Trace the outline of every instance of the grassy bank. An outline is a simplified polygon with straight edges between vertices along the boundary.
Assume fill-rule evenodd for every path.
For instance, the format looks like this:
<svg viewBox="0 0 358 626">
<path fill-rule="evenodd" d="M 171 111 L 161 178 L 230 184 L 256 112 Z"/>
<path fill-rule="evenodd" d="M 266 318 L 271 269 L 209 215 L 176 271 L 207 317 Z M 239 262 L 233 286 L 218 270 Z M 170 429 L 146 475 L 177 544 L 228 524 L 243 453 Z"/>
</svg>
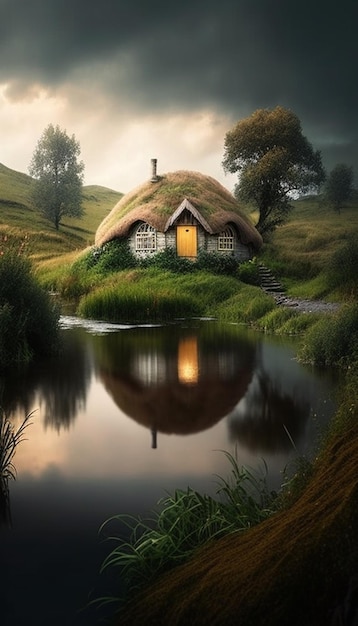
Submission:
<svg viewBox="0 0 358 626">
<path fill-rule="evenodd" d="M 358 341 L 356 321 L 352 318 L 351 348 L 348 352 L 338 346 L 331 352 L 330 363 L 345 365 L 347 374 L 340 390 L 339 407 L 314 461 L 298 459 L 296 472 L 275 497 L 267 492 L 264 483 L 260 483 L 254 509 L 247 506 L 252 490 L 242 479 L 246 472 L 233 464 L 233 481 L 225 483 L 229 497 L 229 511 L 234 504 L 235 527 L 226 526 L 221 535 L 222 505 L 205 496 L 190 492 L 169 498 L 164 502 L 153 527 L 144 529 L 137 525 L 130 546 L 120 543 L 103 566 L 123 565 L 126 579 L 132 587 L 112 624 L 129 625 L 149 624 L 183 626 L 188 623 L 199 626 L 204 623 L 213 626 L 246 626 L 288 624 L 292 626 L 326 626 L 330 624 L 353 624 L 347 612 L 356 608 L 358 545 L 358 478 L 356 469 L 358 457 Z M 322 332 L 316 342 L 303 344 L 307 350 L 311 344 L 310 359 L 315 362 L 325 344 L 323 331 L 330 328 L 332 319 L 321 318 Z M 342 342 L 339 330 L 332 333 L 331 345 Z M 213 525 L 212 536 L 200 537 L 200 526 L 206 530 Z M 195 532 L 191 524 L 194 520 L 201 520 Z"/>
<path fill-rule="evenodd" d="M 24 175 L 14 176 L 1 166 L 2 181 L 12 176 L 16 195 L 8 182 L 1 187 L 2 235 L 12 232 L 18 238 L 28 235 L 30 257 L 41 285 L 76 303 L 81 315 L 118 321 L 163 319 L 193 315 L 214 316 L 223 321 L 248 324 L 264 332 L 297 333 L 302 337 L 299 355 L 302 360 L 344 369 L 346 374 L 338 410 L 322 448 L 312 464 L 299 463 L 297 473 L 278 497 L 248 511 L 248 494 L 240 478 L 241 469 L 236 467 L 236 478 L 226 495 L 237 492 L 241 499 L 219 504 L 195 492 L 177 493 L 163 505 L 167 513 L 154 520 L 164 533 L 144 536 L 147 548 L 163 547 L 162 554 L 171 558 L 160 562 L 159 575 L 123 609 L 117 623 L 122 625 L 163 624 L 257 625 L 326 626 L 335 617 L 337 624 L 344 624 L 344 608 L 348 602 L 349 585 L 354 583 L 358 558 L 357 526 L 358 496 L 357 462 L 358 456 L 358 407 L 357 264 L 358 202 L 356 198 L 339 215 L 327 209 L 319 198 L 296 201 L 289 221 L 265 244 L 259 259 L 269 266 L 291 296 L 335 300 L 345 304 L 337 314 L 301 314 L 294 310 L 276 306 L 274 300 L 254 285 L 245 283 L 239 271 L 229 276 L 202 268 L 197 273 L 188 267 L 183 272 L 174 267 L 135 267 L 123 255 L 118 265 L 118 250 L 97 256 L 93 244 L 95 228 L 115 202 L 110 192 L 95 188 L 88 192 L 86 218 L 81 222 L 65 222 L 58 234 L 27 203 L 29 178 Z M 149 582 L 146 558 L 158 564 L 158 552 L 148 551 L 134 541 L 131 545 L 140 561 L 144 580 Z M 183 548 L 180 558 L 176 559 L 173 540 Z M 228 517 L 238 523 L 233 529 Z M 188 534 L 192 541 L 187 550 Z M 5 309 L 2 324 L 7 321 Z"/>
<path fill-rule="evenodd" d="M 324 447 L 312 468 L 309 479 L 303 490 L 288 492 L 285 506 L 254 527 L 242 532 L 232 533 L 218 540 L 209 542 L 188 561 L 160 577 L 142 593 L 132 599 L 114 622 L 122 626 L 143 624 L 200 625 L 204 623 L 212 625 L 275 626 L 279 624 L 323 626 L 333 623 L 334 616 L 337 624 L 345 624 L 344 612 L 348 606 L 350 585 L 354 588 L 358 553 L 357 527 L 358 483 L 356 468 L 358 453 L 357 395 L 348 402 L 343 404 Z"/>
</svg>

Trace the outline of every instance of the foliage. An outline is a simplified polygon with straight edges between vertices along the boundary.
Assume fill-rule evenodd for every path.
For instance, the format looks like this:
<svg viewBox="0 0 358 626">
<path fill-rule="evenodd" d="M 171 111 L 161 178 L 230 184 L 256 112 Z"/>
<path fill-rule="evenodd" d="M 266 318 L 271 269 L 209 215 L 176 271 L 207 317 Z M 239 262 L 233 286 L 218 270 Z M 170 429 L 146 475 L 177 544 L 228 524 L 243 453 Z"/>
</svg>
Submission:
<svg viewBox="0 0 358 626">
<path fill-rule="evenodd" d="M 236 458 L 224 452 L 231 465 L 231 473 L 229 479 L 219 478 L 218 498 L 202 495 L 189 487 L 185 490 L 177 490 L 159 501 L 158 508 L 148 519 L 136 518 L 126 515 L 113 516 L 100 527 L 100 533 L 115 522 L 123 528 L 129 528 L 131 532 L 129 540 L 112 536 L 108 538 L 118 543 L 103 562 L 101 572 L 109 567 L 121 567 L 121 578 L 126 584 L 125 594 L 129 595 L 157 577 L 162 572 L 187 560 L 200 545 L 228 534 L 248 529 L 268 517 L 273 512 L 276 494 L 268 490 L 265 474 L 261 475 L 245 467 L 239 467 Z"/>
<path fill-rule="evenodd" d="M 305 193 L 317 189 L 326 177 L 322 166 L 320 153 L 314 150 L 302 132 L 300 121 L 293 112 L 278 106 L 274 110 L 262 109 L 258 110 L 249 117 L 238 122 L 235 127 L 226 134 L 223 166 L 225 171 L 239 174 L 239 182 L 234 193 L 239 199 L 253 203 L 259 209 L 259 217 L 256 227 L 262 234 L 270 233 L 279 225 L 286 221 L 291 207 L 290 201 L 293 193 Z"/>
<path fill-rule="evenodd" d="M 138 263 L 139 267 L 146 268 L 150 268 L 150 267 L 182 274 L 183 273 L 191 273 L 195 268 L 195 264 L 187 258 L 178 256 L 175 249 L 172 247 L 168 247 L 152 255 L 139 260 Z"/>
<path fill-rule="evenodd" d="M 96 271 L 103 274 L 133 268 L 137 265 L 136 259 L 130 249 L 128 242 L 125 240 L 114 239 L 107 243 L 101 248 L 94 246 L 90 250 L 81 261 L 81 263 L 86 270 L 96 267 Z"/>
<path fill-rule="evenodd" d="M 223 255 L 219 253 L 209 253 L 200 249 L 196 262 L 183 257 L 179 257 L 174 247 L 168 247 L 151 255 L 139 259 L 134 256 L 127 241 L 123 239 L 114 239 L 100 247 L 94 246 L 76 261 L 73 266 L 74 272 L 81 268 L 83 271 L 94 270 L 105 275 L 109 273 L 124 270 L 129 268 L 154 269 L 181 274 L 188 274 L 199 271 L 204 271 L 222 275 L 237 275 L 238 261 L 232 255 Z"/>
<path fill-rule="evenodd" d="M 58 313 L 51 304 L 50 297 L 39 285 L 33 275 L 31 265 L 25 253 L 27 240 L 18 241 L 5 236 L 0 242 L 0 368 L 6 368 L 17 364 L 31 361 L 34 357 L 51 353 L 57 345 L 58 337 Z"/>
<path fill-rule="evenodd" d="M 52 222 L 57 230 L 64 215 L 79 217 L 83 214 L 82 203 L 82 188 L 84 164 L 76 159 L 80 153 L 80 147 L 74 136 L 70 137 L 57 126 L 50 124 L 44 131 L 34 152 L 29 168 L 29 172 L 36 180 L 32 195 L 34 203 L 44 216 Z"/>
<path fill-rule="evenodd" d="M 241 281 L 247 284 L 259 286 L 260 282 L 259 265 L 257 258 L 253 258 L 253 259 L 240 263 L 238 267 L 238 276 Z"/>
<path fill-rule="evenodd" d="M 353 189 L 353 168 L 345 164 L 341 163 L 335 166 L 328 175 L 325 188 L 325 194 L 328 202 L 339 214 L 345 203 L 349 200 L 352 195 Z"/>
<path fill-rule="evenodd" d="M 347 367 L 351 361 L 358 358 L 358 305 L 355 303 L 344 305 L 336 315 L 325 315 L 307 331 L 304 342 L 299 352 L 299 360 L 311 362 L 321 366 L 338 366 Z"/>
<path fill-rule="evenodd" d="M 230 255 L 222 254 L 218 252 L 208 252 L 204 250 L 199 250 L 197 260 L 194 267 L 198 270 L 213 272 L 212 274 L 237 276 L 237 272 L 239 264 L 238 260 L 234 256 Z"/>
</svg>

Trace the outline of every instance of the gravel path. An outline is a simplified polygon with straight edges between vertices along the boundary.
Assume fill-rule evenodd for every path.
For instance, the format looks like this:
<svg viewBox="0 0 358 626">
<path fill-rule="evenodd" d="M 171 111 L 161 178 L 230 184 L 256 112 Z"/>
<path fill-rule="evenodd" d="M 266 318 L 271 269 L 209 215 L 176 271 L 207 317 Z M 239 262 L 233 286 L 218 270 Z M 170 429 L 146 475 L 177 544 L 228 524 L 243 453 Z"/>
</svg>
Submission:
<svg viewBox="0 0 358 626">
<path fill-rule="evenodd" d="M 280 306 L 290 307 L 302 312 L 334 312 L 338 310 L 340 306 L 338 303 L 332 303 L 316 300 L 307 300 L 289 297 L 281 294 L 277 294 L 271 293 L 271 294 L 275 299 L 276 303 Z"/>
<path fill-rule="evenodd" d="M 277 280 L 269 268 L 261 264 L 259 268 L 261 288 L 272 296 L 276 300 L 277 305 L 294 308 L 302 312 L 334 312 L 339 309 L 340 305 L 336 303 L 330 303 L 318 300 L 308 300 L 290 297 L 285 295 L 282 285 Z"/>
</svg>

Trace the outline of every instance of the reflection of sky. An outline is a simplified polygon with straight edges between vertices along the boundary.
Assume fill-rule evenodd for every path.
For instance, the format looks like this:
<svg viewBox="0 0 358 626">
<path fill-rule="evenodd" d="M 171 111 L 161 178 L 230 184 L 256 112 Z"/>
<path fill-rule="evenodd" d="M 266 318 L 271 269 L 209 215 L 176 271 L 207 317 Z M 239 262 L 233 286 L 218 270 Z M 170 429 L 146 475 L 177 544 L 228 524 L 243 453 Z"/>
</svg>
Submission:
<svg viewBox="0 0 358 626">
<path fill-rule="evenodd" d="M 151 434 L 149 430 L 124 414 L 118 407 L 104 388 L 100 379 L 92 372 L 85 402 L 68 428 L 55 429 L 44 425 L 40 398 L 36 398 L 32 408 L 37 409 L 26 434 L 28 440 L 20 445 L 16 453 L 15 464 L 19 475 L 25 474 L 38 477 L 50 471 L 67 478 L 114 479 L 163 476 L 163 485 L 168 478 L 186 476 L 196 477 L 205 476 L 210 483 L 214 473 L 225 474 L 230 470 L 224 455 L 213 450 L 227 450 L 232 453 L 236 450 L 240 463 L 254 467 L 262 462 L 262 455 L 268 463 L 270 471 L 276 475 L 276 487 L 282 469 L 295 451 L 261 455 L 259 450 L 251 452 L 230 437 L 228 427 L 230 420 L 237 419 L 246 412 L 246 398 L 242 399 L 228 418 L 220 421 L 212 427 L 197 434 L 179 436 L 157 433 L 158 449 L 151 449 Z M 260 367 L 270 372 L 270 378 L 279 388 L 283 385 L 293 393 L 305 394 L 305 400 L 316 397 L 321 383 L 294 360 L 294 350 L 267 340 L 261 347 Z M 309 440 L 316 426 L 310 418 L 306 425 L 306 436 Z M 322 397 L 327 398 L 327 386 L 322 383 Z M 255 385 L 255 379 L 249 388 L 249 393 Z"/>
<path fill-rule="evenodd" d="M 39 476 L 51 468 L 56 469 L 62 476 L 91 477 L 121 477 L 157 475 L 163 473 L 167 476 L 179 476 L 183 473 L 193 475 L 210 474 L 218 469 L 214 457 L 221 456 L 216 453 L 210 454 L 210 450 L 228 448 L 228 442 L 225 421 L 219 423 L 215 428 L 196 435 L 180 437 L 158 433 L 158 446 L 156 450 L 151 449 L 151 435 L 148 429 L 138 424 L 121 412 L 108 395 L 99 381 L 93 380 L 87 399 L 87 412 L 79 414 L 69 430 L 63 430 L 59 433 L 47 427 L 45 435 L 40 415 L 36 413 L 27 433 L 28 440 L 20 445 L 16 453 L 16 466 L 19 475 L 24 472 Z"/>
</svg>

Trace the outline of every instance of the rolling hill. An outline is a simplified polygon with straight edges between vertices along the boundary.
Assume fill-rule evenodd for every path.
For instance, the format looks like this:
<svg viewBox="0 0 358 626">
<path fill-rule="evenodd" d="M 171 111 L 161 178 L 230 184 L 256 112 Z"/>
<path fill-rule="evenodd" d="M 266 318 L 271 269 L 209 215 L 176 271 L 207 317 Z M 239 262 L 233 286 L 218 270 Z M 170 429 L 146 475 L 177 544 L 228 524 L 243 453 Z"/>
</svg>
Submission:
<svg viewBox="0 0 358 626">
<path fill-rule="evenodd" d="M 31 201 L 31 190 L 34 180 L 26 174 L 11 169 L 0 163 L 0 235 L 13 234 L 19 237 L 27 236 L 29 243 L 29 249 L 30 257 L 37 263 L 81 250 L 93 244 L 95 231 L 103 219 L 124 194 L 101 186 L 91 185 L 83 187 L 83 205 L 85 212 L 83 219 L 78 219 L 66 217 L 60 226 L 59 231 L 35 209 Z"/>
</svg>

